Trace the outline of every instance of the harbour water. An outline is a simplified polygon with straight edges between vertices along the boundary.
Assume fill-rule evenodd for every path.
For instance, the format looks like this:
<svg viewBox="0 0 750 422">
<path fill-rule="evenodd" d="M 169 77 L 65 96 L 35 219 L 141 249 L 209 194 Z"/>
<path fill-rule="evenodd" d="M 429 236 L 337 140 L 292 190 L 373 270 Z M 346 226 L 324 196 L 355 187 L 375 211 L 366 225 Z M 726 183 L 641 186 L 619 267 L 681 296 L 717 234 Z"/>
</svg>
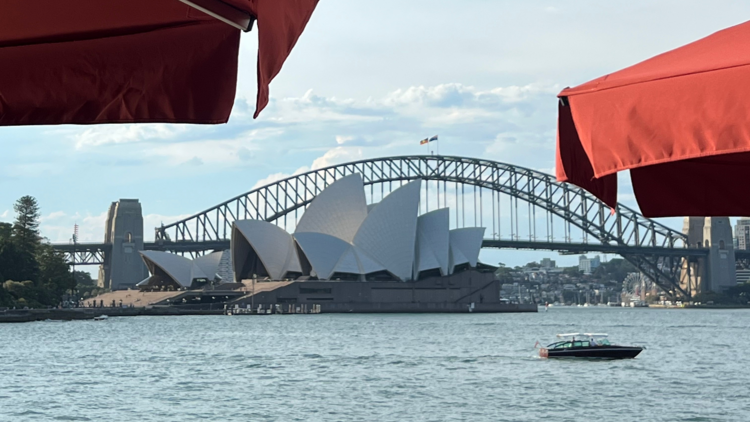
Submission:
<svg viewBox="0 0 750 422">
<path fill-rule="evenodd" d="M 686 310 L 598 308 L 554 308 L 534 314 L 454 314 L 450 315 L 360 314 L 265 316 L 127 317 L 98 321 L 44 322 L 0 325 L 0 421 L 483 421 L 594 420 L 623 421 L 750 421 L 750 334 L 750 310 Z M 550 343 L 557 333 L 578 331 L 607 332 L 615 343 L 647 345 L 647 349 L 635 360 L 611 361 L 559 361 L 538 359 L 534 342 Z"/>
</svg>

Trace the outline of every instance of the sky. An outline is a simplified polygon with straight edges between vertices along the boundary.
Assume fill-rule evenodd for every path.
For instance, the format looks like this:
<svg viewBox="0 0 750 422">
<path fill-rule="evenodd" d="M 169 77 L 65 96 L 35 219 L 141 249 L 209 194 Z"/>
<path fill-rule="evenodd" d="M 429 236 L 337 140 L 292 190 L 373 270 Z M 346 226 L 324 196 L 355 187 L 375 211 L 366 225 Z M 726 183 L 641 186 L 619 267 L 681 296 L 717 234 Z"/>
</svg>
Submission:
<svg viewBox="0 0 750 422">
<path fill-rule="evenodd" d="M 139 198 L 144 209 L 146 239 L 153 239 L 153 227 L 186 217 L 263 184 L 294 173 L 362 158 L 429 153 L 418 141 L 439 133 L 441 154 L 485 158 L 553 173 L 555 154 L 556 94 L 566 86 L 574 86 L 745 21 L 750 14 L 750 2 L 721 0 L 709 2 L 690 0 L 573 1 L 425 0 L 367 2 L 360 0 L 322 0 L 279 76 L 271 83 L 271 103 L 256 121 L 252 119 L 256 89 L 257 31 L 243 34 L 237 98 L 229 124 L 216 126 L 151 124 L 136 125 L 68 126 L 0 128 L 0 221 L 13 221 L 13 202 L 24 194 L 37 197 L 42 210 L 41 233 L 52 242 L 69 242 L 75 224 L 80 225 L 80 241 L 102 241 L 108 204 L 121 198 Z M 481 255 L 484 262 L 517 265 L 555 254 L 551 252 L 486 251 Z M 626 175 L 621 182 L 621 202 L 636 208 Z M 681 219 L 665 219 L 664 224 L 680 229 Z M 557 257 L 558 261 L 572 266 L 577 257 Z"/>
</svg>

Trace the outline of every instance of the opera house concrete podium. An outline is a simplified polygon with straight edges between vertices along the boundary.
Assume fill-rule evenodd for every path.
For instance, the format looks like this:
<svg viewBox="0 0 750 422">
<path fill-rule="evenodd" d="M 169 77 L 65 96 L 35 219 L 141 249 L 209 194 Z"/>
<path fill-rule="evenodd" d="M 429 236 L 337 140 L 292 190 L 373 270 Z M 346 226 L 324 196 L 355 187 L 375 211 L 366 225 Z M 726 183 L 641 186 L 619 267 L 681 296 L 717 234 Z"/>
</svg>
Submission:
<svg viewBox="0 0 750 422">
<path fill-rule="evenodd" d="M 216 289 L 218 285 L 246 292 L 226 303 L 229 307 L 294 308 L 314 307 L 324 312 L 502 312 L 526 310 L 500 301 L 500 285 L 493 275 L 496 268 L 478 263 L 485 228 L 450 229 L 450 212 L 447 207 L 418 215 L 422 180 L 404 184 L 377 203 L 367 205 L 362 176 L 353 173 L 336 181 L 323 190 L 309 205 L 291 233 L 273 223 L 260 220 L 240 220 L 233 223 L 230 250 L 233 281 L 216 277 L 221 251 L 192 260 L 168 253 L 145 251 L 141 255 L 151 275 L 137 286 L 146 291 Z"/>
</svg>

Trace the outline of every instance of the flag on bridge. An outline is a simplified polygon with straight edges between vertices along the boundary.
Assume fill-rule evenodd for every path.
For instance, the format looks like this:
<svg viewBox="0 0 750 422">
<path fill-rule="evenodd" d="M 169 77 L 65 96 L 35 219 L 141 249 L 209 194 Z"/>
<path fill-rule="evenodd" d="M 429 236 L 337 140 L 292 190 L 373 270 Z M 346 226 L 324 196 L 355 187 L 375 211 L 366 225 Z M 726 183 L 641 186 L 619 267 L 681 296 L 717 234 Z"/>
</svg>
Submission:
<svg viewBox="0 0 750 422">
<path fill-rule="evenodd" d="M 436 135 L 430 138 L 426 138 L 420 141 L 420 145 L 422 145 L 426 144 L 430 142 L 437 141 L 438 139 L 438 135 Z"/>
</svg>

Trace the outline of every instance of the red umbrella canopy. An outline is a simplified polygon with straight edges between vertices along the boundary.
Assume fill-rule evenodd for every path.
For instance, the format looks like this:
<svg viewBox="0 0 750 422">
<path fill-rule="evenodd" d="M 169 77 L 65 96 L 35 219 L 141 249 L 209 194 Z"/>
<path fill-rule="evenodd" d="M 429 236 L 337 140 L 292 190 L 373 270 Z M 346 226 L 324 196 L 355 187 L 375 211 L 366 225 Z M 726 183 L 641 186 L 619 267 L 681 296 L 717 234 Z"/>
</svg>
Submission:
<svg viewBox="0 0 750 422">
<path fill-rule="evenodd" d="M 257 19 L 259 36 L 257 116 L 268 103 L 268 85 L 278 73 L 306 25 L 318 0 L 106 0 L 1 0 L 0 5 L 0 126 L 19 125 L 163 122 L 172 123 L 224 123 L 228 120 L 235 98 L 240 28 L 248 30 Z"/>
<path fill-rule="evenodd" d="M 743 182 L 750 174 L 750 22 L 745 22 L 627 68 L 572 88 L 567 88 L 560 93 L 557 150 L 557 178 L 577 185 L 589 191 L 612 207 L 617 203 L 617 171 L 630 170 L 635 195 L 643 215 L 650 217 L 750 215 L 750 185 Z"/>
</svg>

